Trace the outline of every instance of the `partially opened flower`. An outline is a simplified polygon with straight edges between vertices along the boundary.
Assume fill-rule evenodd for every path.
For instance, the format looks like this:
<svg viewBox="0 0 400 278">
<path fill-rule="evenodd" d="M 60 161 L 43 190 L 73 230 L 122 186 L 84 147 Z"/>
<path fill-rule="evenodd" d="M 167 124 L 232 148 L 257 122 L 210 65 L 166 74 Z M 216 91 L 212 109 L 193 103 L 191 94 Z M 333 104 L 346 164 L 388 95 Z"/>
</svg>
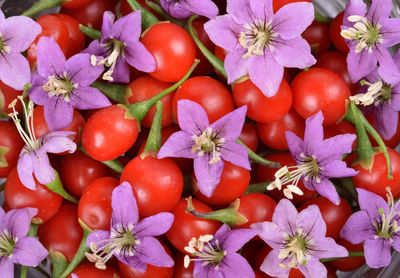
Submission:
<svg viewBox="0 0 400 278">
<path fill-rule="evenodd" d="M 20 53 L 25 51 L 42 31 L 41 26 L 32 19 L 25 16 L 13 16 L 6 19 L 3 11 L 0 10 L 0 80 L 9 86 L 17 90 L 23 90 L 25 84 L 29 83 L 31 79 L 31 72 L 29 63 L 25 57 Z"/>
<path fill-rule="evenodd" d="M 339 245 L 331 238 L 325 237 L 326 231 L 326 225 L 322 217 L 318 206 L 312 205 L 298 213 L 294 205 L 288 199 L 282 199 L 277 205 L 273 215 L 272 222 L 264 222 L 252 224 L 251 227 L 259 232 L 259 236 L 273 249 L 267 256 L 261 266 L 261 270 L 273 277 L 280 277 L 288 278 L 291 268 L 298 268 L 306 278 L 312 278 L 327 277 L 327 271 L 325 267 L 319 260 L 323 258 L 338 257 L 344 257 L 348 256 L 348 251 L 343 247 Z"/>
<path fill-rule="evenodd" d="M 344 17 L 341 35 L 345 38 L 350 49 L 347 59 L 348 69 L 352 82 L 356 82 L 373 71 L 378 67 L 379 74 L 384 81 L 392 84 L 400 80 L 400 73 L 395 64 L 387 48 L 396 44 L 400 43 L 400 18 L 392 19 L 389 18 L 392 8 L 392 0 L 373 0 L 370 9 L 367 14 L 367 8 L 365 3 L 361 0 L 350 0 L 345 9 Z"/>
<path fill-rule="evenodd" d="M 182 157 L 194 159 L 194 170 L 199 190 L 205 195 L 210 197 L 218 184 L 220 180 L 225 160 L 240 167 L 250 170 L 250 165 L 247 150 L 235 141 L 240 135 L 246 117 L 247 106 L 243 106 L 225 115 L 210 125 L 205 111 L 200 105 L 195 102 L 187 100 L 179 100 L 177 110 L 179 126 L 182 130 L 171 135 L 158 152 L 158 158 L 171 157 Z"/>
<path fill-rule="evenodd" d="M 18 264 L 26 266 L 36 267 L 43 260 L 48 256 L 48 252 L 36 238 L 26 236 L 30 228 L 31 220 L 37 213 L 37 209 L 28 207 L 28 208 L 10 210 L 7 214 L 0 206 L 0 272 L 2 277 L 13 278 L 14 276 L 14 264 Z"/>
<path fill-rule="evenodd" d="M 89 261 L 94 262 L 96 267 L 100 269 L 105 269 L 107 261 L 113 256 L 122 262 L 141 272 L 145 272 L 148 264 L 161 267 L 172 267 L 174 263 L 161 244 L 155 237 L 166 233 L 170 228 L 174 219 L 173 213 L 164 212 L 145 218 L 139 222 L 139 214 L 136 201 L 129 183 L 124 182 L 112 191 L 112 214 L 110 231 L 100 230 L 95 231 L 88 236 L 87 243 L 93 253 L 85 253 Z"/>
<path fill-rule="evenodd" d="M 227 224 L 223 224 L 214 235 L 202 235 L 197 239 L 193 237 L 184 250 L 191 254 L 192 258 L 186 255 L 184 261 L 184 266 L 187 268 L 192 260 L 194 263 L 194 267 L 193 276 L 200 278 L 218 278 L 222 277 L 237 278 L 253 278 L 255 275 L 249 263 L 241 255 L 237 253 L 241 247 L 257 234 L 256 230 L 246 229 L 239 229 L 231 230 Z"/>
<path fill-rule="evenodd" d="M 341 237 L 349 241 L 354 244 L 358 244 L 364 242 L 364 256 L 369 267 L 376 268 L 383 267 L 389 265 L 391 260 L 391 246 L 400 253 L 400 229 L 398 225 L 400 218 L 400 201 L 395 202 L 389 188 L 387 196 L 388 200 L 387 204 L 383 198 L 369 191 L 358 188 L 358 200 L 361 210 L 351 215 L 343 227 L 340 233 Z"/>
<path fill-rule="evenodd" d="M 302 32 L 311 24 L 314 18 L 314 9 L 311 3 L 302 2 L 285 5 L 274 14 L 272 7 L 272 0 L 227 0 L 227 10 L 228 14 L 216 17 L 204 25 L 205 30 L 214 43 L 228 51 L 224 64 L 229 84 L 248 73 L 251 80 L 267 97 L 276 95 L 282 79 L 284 67 L 306 68 L 314 64 L 316 60 L 311 54 L 310 46 L 301 36 Z"/>
<path fill-rule="evenodd" d="M 367 75 L 362 82 L 361 93 L 350 97 L 350 99 L 360 105 L 367 106 L 366 110 L 374 113 L 374 120 L 377 131 L 381 134 L 384 139 L 390 139 L 396 133 L 400 108 L 400 79 L 396 82 L 392 83 L 385 82 L 379 74 L 378 68 L 374 70 L 374 71 Z M 394 57 L 394 61 L 398 69 L 400 69 L 400 50 Z"/>
<path fill-rule="evenodd" d="M 315 190 L 321 195 L 327 198 L 333 203 L 337 205 L 340 203 L 340 198 L 334 186 L 329 178 L 349 177 L 358 174 L 355 170 L 347 167 L 347 164 L 341 160 L 343 154 L 350 153 L 352 149 L 352 143 L 357 137 L 353 134 L 338 135 L 324 140 L 323 128 L 322 124 L 324 119 L 322 112 L 320 111 L 306 120 L 306 125 L 304 139 L 303 141 L 291 131 L 286 131 L 286 138 L 289 148 L 291 154 L 297 163 L 297 166 L 284 167 L 275 173 L 276 180 L 269 185 L 267 189 L 271 190 L 275 188 L 281 189 L 282 185 L 288 185 L 284 192 L 287 197 L 291 198 L 291 192 L 303 194 L 297 187 L 298 180 L 302 179 L 306 188 L 311 190 Z"/>
<path fill-rule="evenodd" d="M 196 0 L 160 0 L 160 3 L 163 9 L 169 13 L 172 16 L 176 18 L 186 18 L 194 14 L 195 14 L 207 17 L 211 19 L 218 15 L 218 8 L 214 2 L 210 0 L 200 0 L 202 1 Z"/>
<path fill-rule="evenodd" d="M 32 87 L 29 93 L 29 97 L 35 104 L 44 106 L 44 113 L 47 125 L 50 131 L 60 130 L 66 127 L 71 123 L 73 116 L 73 109 L 91 109 L 102 108 L 111 105 L 110 101 L 97 89 L 89 86 L 102 74 L 104 66 L 92 65 L 90 55 L 81 53 L 73 56 L 66 61 L 65 57 L 57 43 L 50 37 L 42 37 L 39 41 L 37 47 L 37 55 L 38 71 L 33 75 Z"/>
<path fill-rule="evenodd" d="M 137 10 L 119 19 L 114 23 L 115 16 L 111 11 L 104 12 L 101 33 L 101 41 L 94 40 L 85 51 L 93 55 L 92 60 L 93 64 L 104 65 L 109 69 L 103 75 L 104 80 L 117 82 L 128 83 L 130 74 L 129 65 L 141 71 L 148 72 L 153 72 L 156 68 L 156 60 L 152 55 L 139 40 L 141 33 L 141 11 Z M 94 56 L 102 56 L 97 58 Z"/>
<path fill-rule="evenodd" d="M 63 153 L 67 151 L 72 154 L 76 149 L 76 145 L 73 141 L 76 132 L 62 131 L 51 132 L 37 139 L 33 127 L 33 103 L 29 101 L 28 109 L 25 105 L 21 96 L 19 98 L 22 102 L 25 114 L 25 121 L 27 128 L 27 132 L 23 128 L 14 107 L 18 99 L 15 99 L 10 105 L 14 112 L 9 115 L 13 120 L 22 138 L 26 144 L 20 153 L 17 165 L 18 176 L 23 185 L 28 188 L 34 190 L 36 189 L 36 183 L 32 175 L 33 174 L 39 183 L 46 185 L 52 182 L 57 178 L 53 168 L 51 166 L 47 153 Z"/>
</svg>

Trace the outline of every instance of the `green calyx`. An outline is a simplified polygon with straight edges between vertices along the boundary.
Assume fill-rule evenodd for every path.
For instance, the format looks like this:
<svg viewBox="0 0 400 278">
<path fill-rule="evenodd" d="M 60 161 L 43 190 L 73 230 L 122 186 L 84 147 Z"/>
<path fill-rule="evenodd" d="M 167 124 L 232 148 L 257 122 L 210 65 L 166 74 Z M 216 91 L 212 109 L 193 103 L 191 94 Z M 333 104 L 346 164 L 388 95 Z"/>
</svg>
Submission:
<svg viewBox="0 0 400 278">
<path fill-rule="evenodd" d="M 0 256 L 8 256 L 12 254 L 15 246 L 16 242 L 12 236 L 7 233 L 2 232 L 1 234 L 0 247 Z"/>
</svg>

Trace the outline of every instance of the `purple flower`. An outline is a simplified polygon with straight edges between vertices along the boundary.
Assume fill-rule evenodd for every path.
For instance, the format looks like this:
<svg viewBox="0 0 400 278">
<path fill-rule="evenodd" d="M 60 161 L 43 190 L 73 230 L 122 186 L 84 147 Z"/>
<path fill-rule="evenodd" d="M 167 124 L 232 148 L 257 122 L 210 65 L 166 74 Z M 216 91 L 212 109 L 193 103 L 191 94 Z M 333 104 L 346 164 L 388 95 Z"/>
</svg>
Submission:
<svg viewBox="0 0 400 278">
<path fill-rule="evenodd" d="M 358 195 L 358 200 L 361 210 L 351 215 L 343 227 L 340 233 L 341 237 L 349 241 L 354 244 L 358 244 L 364 241 L 364 254 L 367 264 L 373 268 L 379 268 L 389 265 L 391 260 L 391 246 L 400 253 L 400 229 L 398 225 L 400 218 L 400 211 L 399 200 L 395 203 L 389 189 L 387 194 L 388 202 L 387 204 L 383 198 L 373 193 L 363 189 L 357 189 Z"/>
<path fill-rule="evenodd" d="M 163 234 L 169 230 L 173 222 L 174 218 L 173 214 L 167 212 L 163 212 L 146 218 L 139 222 L 139 215 L 136 201 L 129 183 L 124 182 L 112 191 L 112 214 L 110 231 L 100 230 L 95 231 L 88 236 L 87 241 L 87 246 L 90 246 L 92 253 L 85 254 L 89 261 L 96 263 L 96 267 L 100 269 L 106 269 L 106 263 L 113 255 L 120 261 L 141 272 L 146 272 L 146 264 L 162 267 L 172 267 L 175 263 L 166 252 L 161 244 L 155 237 Z"/>
<path fill-rule="evenodd" d="M 384 139 L 390 139 L 396 132 L 398 121 L 398 113 L 400 110 L 400 81 L 393 83 L 386 83 L 379 75 L 378 68 L 365 77 L 365 79 L 361 82 L 364 86 L 361 87 L 360 94 L 350 97 L 350 100 L 355 101 L 356 104 L 360 104 L 366 106 L 364 110 L 374 113 L 374 120 L 377 131 L 381 134 Z M 400 69 L 400 50 L 394 57 L 394 61 L 398 69 Z"/>
<path fill-rule="evenodd" d="M 241 107 L 225 115 L 210 125 L 205 111 L 200 105 L 195 102 L 187 100 L 180 100 L 178 103 L 177 113 L 179 125 L 182 130 L 171 135 L 161 148 L 158 154 L 157 158 L 172 157 L 194 158 L 194 170 L 199 189 L 205 196 L 210 197 L 218 184 L 220 180 L 224 164 L 224 160 L 236 165 L 250 170 L 250 167 L 247 150 L 235 141 L 240 135 L 246 117 L 247 106 Z"/>
<path fill-rule="evenodd" d="M 130 74 L 128 64 L 141 71 L 148 72 L 153 72 L 156 68 L 156 60 L 152 55 L 139 40 L 141 33 L 141 11 L 137 10 L 119 19 L 114 24 L 114 14 L 108 11 L 104 13 L 100 41 L 94 40 L 85 51 L 86 52 L 94 55 L 92 59 L 93 64 L 97 63 L 101 65 L 105 64 L 108 68 L 107 72 L 103 75 L 103 79 L 116 82 L 128 83 Z M 96 56 L 101 56 L 100 59 Z"/>
<path fill-rule="evenodd" d="M 283 75 L 284 67 L 306 68 L 314 64 L 316 60 L 311 54 L 310 46 L 300 35 L 312 22 L 314 18 L 314 9 L 312 4 L 303 2 L 288 4 L 283 7 L 274 15 L 272 8 L 272 0 L 227 0 L 227 7 L 228 14 L 216 17 L 205 24 L 204 27 L 210 38 L 215 44 L 229 51 L 225 59 L 225 68 L 229 84 L 248 73 L 252 82 L 268 97 L 275 95 L 280 85 Z"/>
<path fill-rule="evenodd" d="M 211 19 L 217 16 L 219 12 L 217 7 L 213 1 L 209 0 L 200 0 L 202 1 L 196 0 L 160 0 L 160 3 L 163 9 L 169 13 L 172 16 L 176 18 L 186 18 L 194 14 L 196 14 L 207 17 Z"/>
<path fill-rule="evenodd" d="M 322 217 L 318 206 L 312 205 L 298 213 L 294 205 L 288 199 L 282 199 L 277 205 L 274 212 L 272 222 L 264 222 L 252 224 L 251 227 L 259 232 L 259 235 L 273 250 L 269 253 L 261 266 L 261 270 L 273 277 L 288 277 L 291 268 L 298 268 L 307 278 L 318 277 L 326 277 L 327 271 L 325 267 L 318 259 L 333 257 L 344 257 L 348 256 L 348 251 L 343 247 L 339 245 L 330 237 L 325 237 L 326 231 L 326 225 Z"/>
<path fill-rule="evenodd" d="M 194 261 L 194 267 L 193 276 L 200 278 L 218 278 L 222 277 L 237 278 L 253 278 L 255 275 L 249 263 L 240 254 L 236 253 L 241 247 L 257 234 L 256 231 L 249 229 L 239 229 L 231 230 L 227 224 L 223 224 L 214 235 L 202 235 L 197 239 L 193 237 L 185 248 L 185 249 L 193 258 L 186 255 L 184 261 L 184 265 L 187 269 L 191 261 Z"/>
<path fill-rule="evenodd" d="M 22 138 L 26 144 L 20 153 L 17 165 L 18 176 L 24 186 L 32 190 L 36 190 L 36 183 L 32 175 L 33 173 L 40 184 L 48 184 L 52 182 L 57 178 L 53 168 L 51 167 L 47 153 L 62 153 L 67 151 L 72 154 L 76 149 L 76 145 L 73 141 L 76 132 L 63 131 L 51 132 L 37 139 L 33 127 L 33 103 L 30 101 L 27 109 L 21 96 L 17 97 L 21 100 L 25 113 L 25 121 L 28 131 L 25 131 L 18 118 L 18 112 L 16 112 L 14 107 L 18 99 L 15 99 L 10 105 L 14 112 L 9 115 L 13 120 Z"/>
<path fill-rule="evenodd" d="M 306 189 L 315 190 L 321 195 L 327 198 L 336 205 L 340 204 L 340 199 L 333 184 L 328 178 L 350 177 L 358 174 L 354 169 L 348 168 L 345 162 L 340 160 L 343 154 L 351 152 L 352 148 L 352 144 L 356 137 L 355 135 L 351 134 L 338 135 L 324 140 L 322 123 L 324 119 L 321 111 L 306 119 L 306 126 L 305 130 L 304 141 L 302 140 L 292 132 L 286 131 L 286 137 L 291 155 L 297 161 L 297 166 L 293 166 L 289 167 L 285 166 L 275 173 L 276 180 L 268 186 L 269 191 L 277 187 L 280 191 L 282 185 L 289 184 L 284 191 L 285 195 L 289 198 L 292 197 L 291 192 L 302 194 L 301 190 L 296 186 L 301 177 Z"/>
<path fill-rule="evenodd" d="M 26 236 L 30 227 L 32 217 L 37 214 L 37 209 L 28 207 L 28 208 L 10 210 L 6 214 L 0 206 L 0 272 L 2 277 L 14 278 L 14 264 L 18 264 L 35 267 L 39 265 L 39 263 L 47 257 L 48 252 L 36 238 Z"/>
<path fill-rule="evenodd" d="M 31 79 L 31 73 L 29 63 L 25 57 L 20 53 L 26 50 L 42 30 L 41 26 L 33 20 L 25 16 L 13 16 L 6 19 L 4 14 L 1 10 L 0 13 L 0 80 L 17 90 L 23 90 L 25 84 L 29 83 Z"/>
<path fill-rule="evenodd" d="M 366 6 L 362 0 L 350 0 L 345 9 L 341 35 L 345 38 L 350 49 L 347 59 L 348 69 L 352 82 L 356 82 L 377 68 L 377 62 L 379 62 L 378 72 L 385 82 L 392 83 L 397 83 L 400 78 L 400 74 L 387 48 L 400 42 L 400 18 L 389 19 L 392 7 L 392 0 L 373 0 L 368 14 Z"/>
<path fill-rule="evenodd" d="M 37 56 L 38 70 L 33 76 L 32 87 L 29 93 L 30 99 L 36 104 L 44 106 L 44 111 L 46 122 L 50 131 L 60 130 L 66 127 L 71 123 L 73 116 L 73 109 L 91 109 L 102 108 L 111 105 L 110 101 L 97 89 L 89 86 L 103 73 L 103 66 L 93 66 L 91 63 L 91 58 L 89 54 L 79 54 L 75 55 L 66 61 L 65 57 L 58 45 L 52 37 L 42 37 L 39 41 L 37 47 Z"/>
</svg>

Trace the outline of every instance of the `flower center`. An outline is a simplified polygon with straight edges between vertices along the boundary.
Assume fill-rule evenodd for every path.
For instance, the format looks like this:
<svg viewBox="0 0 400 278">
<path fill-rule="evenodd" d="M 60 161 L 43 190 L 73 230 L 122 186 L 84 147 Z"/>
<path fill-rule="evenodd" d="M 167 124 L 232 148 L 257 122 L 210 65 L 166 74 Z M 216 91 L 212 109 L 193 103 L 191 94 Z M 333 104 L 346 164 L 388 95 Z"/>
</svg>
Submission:
<svg viewBox="0 0 400 278">
<path fill-rule="evenodd" d="M 8 230 L 4 229 L 6 230 L 1 231 L 0 234 L 0 257 L 6 256 L 10 256 L 11 257 L 16 243 L 18 240 L 19 239 L 15 238 L 9 234 Z"/>
<path fill-rule="evenodd" d="M 5 52 L 9 53 L 10 51 L 10 47 L 6 45 L 5 45 L 2 34 L 0 32 L 0 54 L 1 52 Z"/>
<path fill-rule="evenodd" d="M 239 42 L 247 51 L 242 57 L 245 58 L 255 56 L 264 55 L 264 49 L 268 48 L 271 52 L 274 48 L 271 43 L 271 39 L 278 36 L 278 33 L 273 31 L 271 26 L 272 20 L 266 22 L 260 19 L 258 19 L 251 23 L 246 23 L 244 26 L 244 30 L 240 33 Z"/>
<path fill-rule="evenodd" d="M 64 77 L 61 79 L 57 79 L 54 75 L 50 76 L 48 82 L 44 85 L 42 87 L 44 90 L 49 92 L 50 97 L 55 96 L 62 96 L 65 101 L 69 103 L 69 97 L 73 89 L 77 87 L 78 85 L 79 84 L 74 84 L 67 78 L 65 74 L 64 73 Z"/>
<path fill-rule="evenodd" d="M 367 48 L 369 52 L 372 52 L 372 48 L 378 43 L 382 43 L 383 39 L 380 30 L 381 26 L 378 24 L 375 26 L 371 23 L 364 17 L 356 15 L 348 16 L 349 21 L 354 23 L 352 27 L 346 30 L 342 30 L 341 33 L 342 37 L 349 40 L 354 40 L 358 41 L 356 46 L 355 53 L 360 53 L 363 49 Z"/>
<path fill-rule="evenodd" d="M 98 61 L 98 65 L 102 65 L 105 64 L 105 66 L 110 68 L 103 74 L 103 79 L 109 81 L 113 81 L 113 77 L 111 77 L 115 69 L 116 64 L 117 60 L 120 56 L 124 54 L 125 43 L 124 45 L 124 43 L 120 41 L 115 39 L 111 39 L 110 41 L 102 45 L 104 47 L 108 48 L 110 52 L 110 54 L 102 60 Z M 96 57 L 92 54 L 91 63 L 94 67 L 95 66 L 97 61 L 96 62 Z"/>
<path fill-rule="evenodd" d="M 199 237 L 199 239 L 193 238 L 189 241 L 188 245 L 183 249 L 197 258 L 191 259 L 187 254 L 184 259 L 184 265 L 186 269 L 189 265 L 191 261 L 201 261 L 203 266 L 209 265 L 213 266 L 217 270 L 221 262 L 226 254 L 226 251 L 223 251 L 219 245 L 218 240 L 215 240 L 214 245 L 209 242 L 213 239 L 213 235 L 204 235 Z"/>
<path fill-rule="evenodd" d="M 400 231 L 397 220 L 399 220 L 400 214 L 397 210 L 400 202 L 395 203 L 389 187 L 386 187 L 387 193 L 388 211 L 386 215 L 382 207 L 377 210 L 381 216 L 378 222 L 377 220 L 374 224 L 376 231 L 376 237 L 378 237 L 392 240 L 391 237 L 396 233 Z"/>
<path fill-rule="evenodd" d="M 319 166 L 314 156 L 310 157 L 305 156 L 303 153 L 300 156 L 302 160 L 298 162 L 298 165 L 289 167 L 285 166 L 278 170 L 275 174 L 275 180 L 267 186 L 267 190 L 272 190 L 276 188 L 281 191 L 282 185 L 287 185 L 283 192 L 288 199 L 292 199 L 293 197 L 292 193 L 303 195 L 303 192 L 298 188 L 298 184 L 299 180 L 303 177 L 307 182 L 310 178 L 315 180 L 318 184 L 320 182 L 319 173 L 323 168 Z"/>
<path fill-rule="evenodd" d="M 14 122 L 21 137 L 26 144 L 23 150 L 28 153 L 37 149 L 42 146 L 41 141 L 37 139 L 35 133 L 33 129 L 33 109 L 34 105 L 32 101 L 29 101 L 27 108 L 22 96 L 17 96 L 17 99 L 15 99 L 9 104 L 9 108 L 13 108 L 13 113 L 8 114 Z M 15 110 L 15 106 L 19 98 L 21 102 L 24 110 L 26 129 L 27 128 L 28 132 L 25 131 L 21 124 L 21 122 L 18 116 L 18 112 Z"/>
<path fill-rule="evenodd" d="M 288 258 L 291 259 L 288 265 L 280 264 L 279 266 L 286 269 L 296 267 L 300 264 L 305 265 L 308 257 L 308 247 L 310 244 L 310 240 L 307 240 L 306 236 L 303 233 L 302 229 L 298 229 L 297 234 L 293 235 L 284 234 L 285 241 L 284 248 L 280 250 L 278 258 L 280 259 L 284 259 Z"/>
<path fill-rule="evenodd" d="M 362 80 L 361 83 L 363 85 L 367 85 L 369 86 L 367 92 L 363 94 L 359 94 L 352 96 L 350 96 L 350 100 L 355 102 L 357 105 L 362 104 L 360 105 L 366 106 L 370 105 L 374 102 L 376 106 L 377 105 L 384 102 L 390 102 L 391 100 L 392 88 L 393 86 L 386 84 L 381 80 L 378 81 L 374 83 L 367 82 L 369 81 Z"/>
<path fill-rule="evenodd" d="M 133 225 L 129 224 L 127 227 L 120 224 L 112 228 L 111 234 L 109 239 L 102 240 L 96 243 L 91 241 L 90 246 L 92 253 L 85 252 L 85 255 L 90 262 L 95 262 L 95 266 L 100 269 L 106 269 L 106 263 L 114 254 L 118 254 L 124 257 L 127 256 L 134 256 L 135 246 L 140 244 L 140 240 L 135 239 L 133 232 Z"/>
<path fill-rule="evenodd" d="M 221 158 L 220 157 L 221 155 L 220 150 L 221 144 L 226 141 L 225 140 L 224 138 L 220 138 L 217 134 L 213 132 L 211 127 L 209 127 L 203 131 L 201 135 L 196 135 L 192 136 L 192 137 L 195 142 L 193 146 L 191 152 L 193 153 L 197 153 L 201 157 L 204 153 L 211 154 L 212 157 L 209 162 L 211 164 L 218 162 Z"/>
</svg>

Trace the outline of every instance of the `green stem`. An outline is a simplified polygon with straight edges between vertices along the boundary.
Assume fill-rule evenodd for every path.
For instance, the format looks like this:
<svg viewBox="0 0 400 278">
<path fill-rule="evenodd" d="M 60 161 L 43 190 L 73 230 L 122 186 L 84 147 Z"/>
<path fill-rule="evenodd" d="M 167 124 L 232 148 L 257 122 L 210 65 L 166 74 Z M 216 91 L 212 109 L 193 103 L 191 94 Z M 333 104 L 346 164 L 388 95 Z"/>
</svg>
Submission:
<svg viewBox="0 0 400 278">
<path fill-rule="evenodd" d="M 258 164 L 272 168 L 280 168 L 281 166 L 279 162 L 270 161 L 263 158 L 254 152 L 249 148 L 239 139 L 237 139 L 236 142 L 240 144 L 246 148 L 248 152 L 249 158 L 253 161 Z"/>
<path fill-rule="evenodd" d="M 122 14 L 120 10 L 120 9 L 122 2 L 122 0 L 118 0 L 118 1 L 115 7 L 115 12 L 118 19 L 124 16 Z"/>
<path fill-rule="evenodd" d="M 364 252 L 360 251 L 349 251 L 349 255 L 346 257 L 336 257 L 320 259 L 320 262 L 324 263 L 325 262 L 332 261 L 345 258 L 358 257 L 364 256 Z"/>
<path fill-rule="evenodd" d="M 124 166 L 116 159 L 112 160 L 104 161 L 99 161 L 110 168 L 116 172 L 120 174 L 123 172 Z M 79 150 L 80 150 L 87 155 L 89 155 L 88 154 L 82 145 L 79 145 Z"/>
<path fill-rule="evenodd" d="M 188 23 L 188 30 L 195 43 L 202 53 L 207 59 L 215 68 L 218 71 L 227 79 L 227 75 L 225 70 L 224 67 L 224 62 L 215 56 L 212 52 L 208 50 L 200 40 L 195 30 L 192 25 L 192 22 L 199 16 L 195 15 L 194 15 L 189 18 Z"/>
<path fill-rule="evenodd" d="M 135 0 L 127 0 L 128 4 L 131 6 L 132 10 L 141 10 L 142 20 L 142 24 L 143 30 L 145 30 L 152 26 L 152 25 L 160 22 L 157 17 L 150 12 L 145 9 Z"/>
<path fill-rule="evenodd" d="M 140 156 L 142 159 L 149 155 L 156 157 L 158 152 L 161 147 L 161 140 L 162 118 L 162 114 L 163 104 L 160 100 L 156 104 L 156 111 L 146 143 L 144 150 Z"/>
<path fill-rule="evenodd" d="M 84 34 L 90 38 L 94 40 L 100 40 L 101 38 L 101 32 L 98 30 L 85 26 L 81 24 L 79 24 L 79 30 Z"/>
<path fill-rule="evenodd" d="M 180 86 L 188 79 L 200 61 L 196 59 L 191 67 L 185 75 L 176 83 L 155 96 L 146 100 L 141 102 L 128 105 L 124 105 L 120 104 L 119 106 L 123 107 L 123 108 L 127 109 L 126 118 L 136 119 L 140 128 L 140 124 L 142 120 L 153 106 L 165 96 L 176 90 Z"/>
<path fill-rule="evenodd" d="M 192 202 L 192 198 L 190 197 L 186 199 L 187 201 L 187 208 L 184 210 L 196 217 L 203 219 L 207 219 L 216 220 L 227 224 L 231 226 L 241 225 L 247 222 L 248 220 L 244 215 L 238 212 L 238 209 L 240 205 L 240 200 L 238 199 L 231 204 L 228 208 L 218 210 L 206 213 L 202 212 L 197 212 L 194 207 Z"/>
<path fill-rule="evenodd" d="M 73 203 L 78 204 L 78 200 L 71 195 L 67 192 L 65 190 L 63 187 L 61 180 L 57 171 L 55 169 L 54 171 L 56 175 L 56 179 L 52 182 L 46 185 L 47 188 L 52 191 L 60 195 L 67 200 L 68 200 Z"/>
<path fill-rule="evenodd" d="M 329 17 L 324 16 L 319 13 L 315 11 L 315 14 L 314 21 L 328 24 L 331 24 L 332 20 L 333 19 L 327 18 Z"/>
<path fill-rule="evenodd" d="M 247 189 L 244 193 L 243 195 L 249 194 L 252 193 L 264 193 L 268 191 L 267 188 L 267 186 L 273 181 L 269 181 L 265 182 L 252 184 L 249 185 Z"/>
<path fill-rule="evenodd" d="M 109 98 L 119 103 L 125 104 L 127 103 L 126 99 L 128 96 L 130 92 L 130 87 L 126 85 L 113 83 L 113 84 L 97 81 L 93 82 L 90 86 L 98 89 L 105 95 Z"/>
<path fill-rule="evenodd" d="M 68 264 L 66 257 L 60 252 L 56 251 L 55 251 L 51 249 L 49 252 L 49 256 L 52 264 L 52 278 L 55 278 L 61 275 L 66 268 Z"/>
<path fill-rule="evenodd" d="M 27 235 L 29 237 L 36 237 L 39 225 L 31 223 L 30 228 Z M 28 267 L 26 266 L 21 266 L 21 269 L 20 278 L 26 278 Z"/>
<path fill-rule="evenodd" d="M 92 231 L 79 219 L 78 221 L 83 229 L 84 233 L 79 247 L 75 255 L 71 261 L 60 276 L 57 277 L 60 278 L 66 278 L 80 263 L 85 257 L 85 253 L 89 251 L 90 250 L 86 245 L 86 241 L 88 236 Z"/>
<path fill-rule="evenodd" d="M 31 18 L 35 16 L 38 13 L 44 10 L 55 7 L 69 1 L 70 0 L 39 0 L 39 1 L 34 3 L 29 9 L 22 13 L 23 16 L 31 17 Z"/>
</svg>

